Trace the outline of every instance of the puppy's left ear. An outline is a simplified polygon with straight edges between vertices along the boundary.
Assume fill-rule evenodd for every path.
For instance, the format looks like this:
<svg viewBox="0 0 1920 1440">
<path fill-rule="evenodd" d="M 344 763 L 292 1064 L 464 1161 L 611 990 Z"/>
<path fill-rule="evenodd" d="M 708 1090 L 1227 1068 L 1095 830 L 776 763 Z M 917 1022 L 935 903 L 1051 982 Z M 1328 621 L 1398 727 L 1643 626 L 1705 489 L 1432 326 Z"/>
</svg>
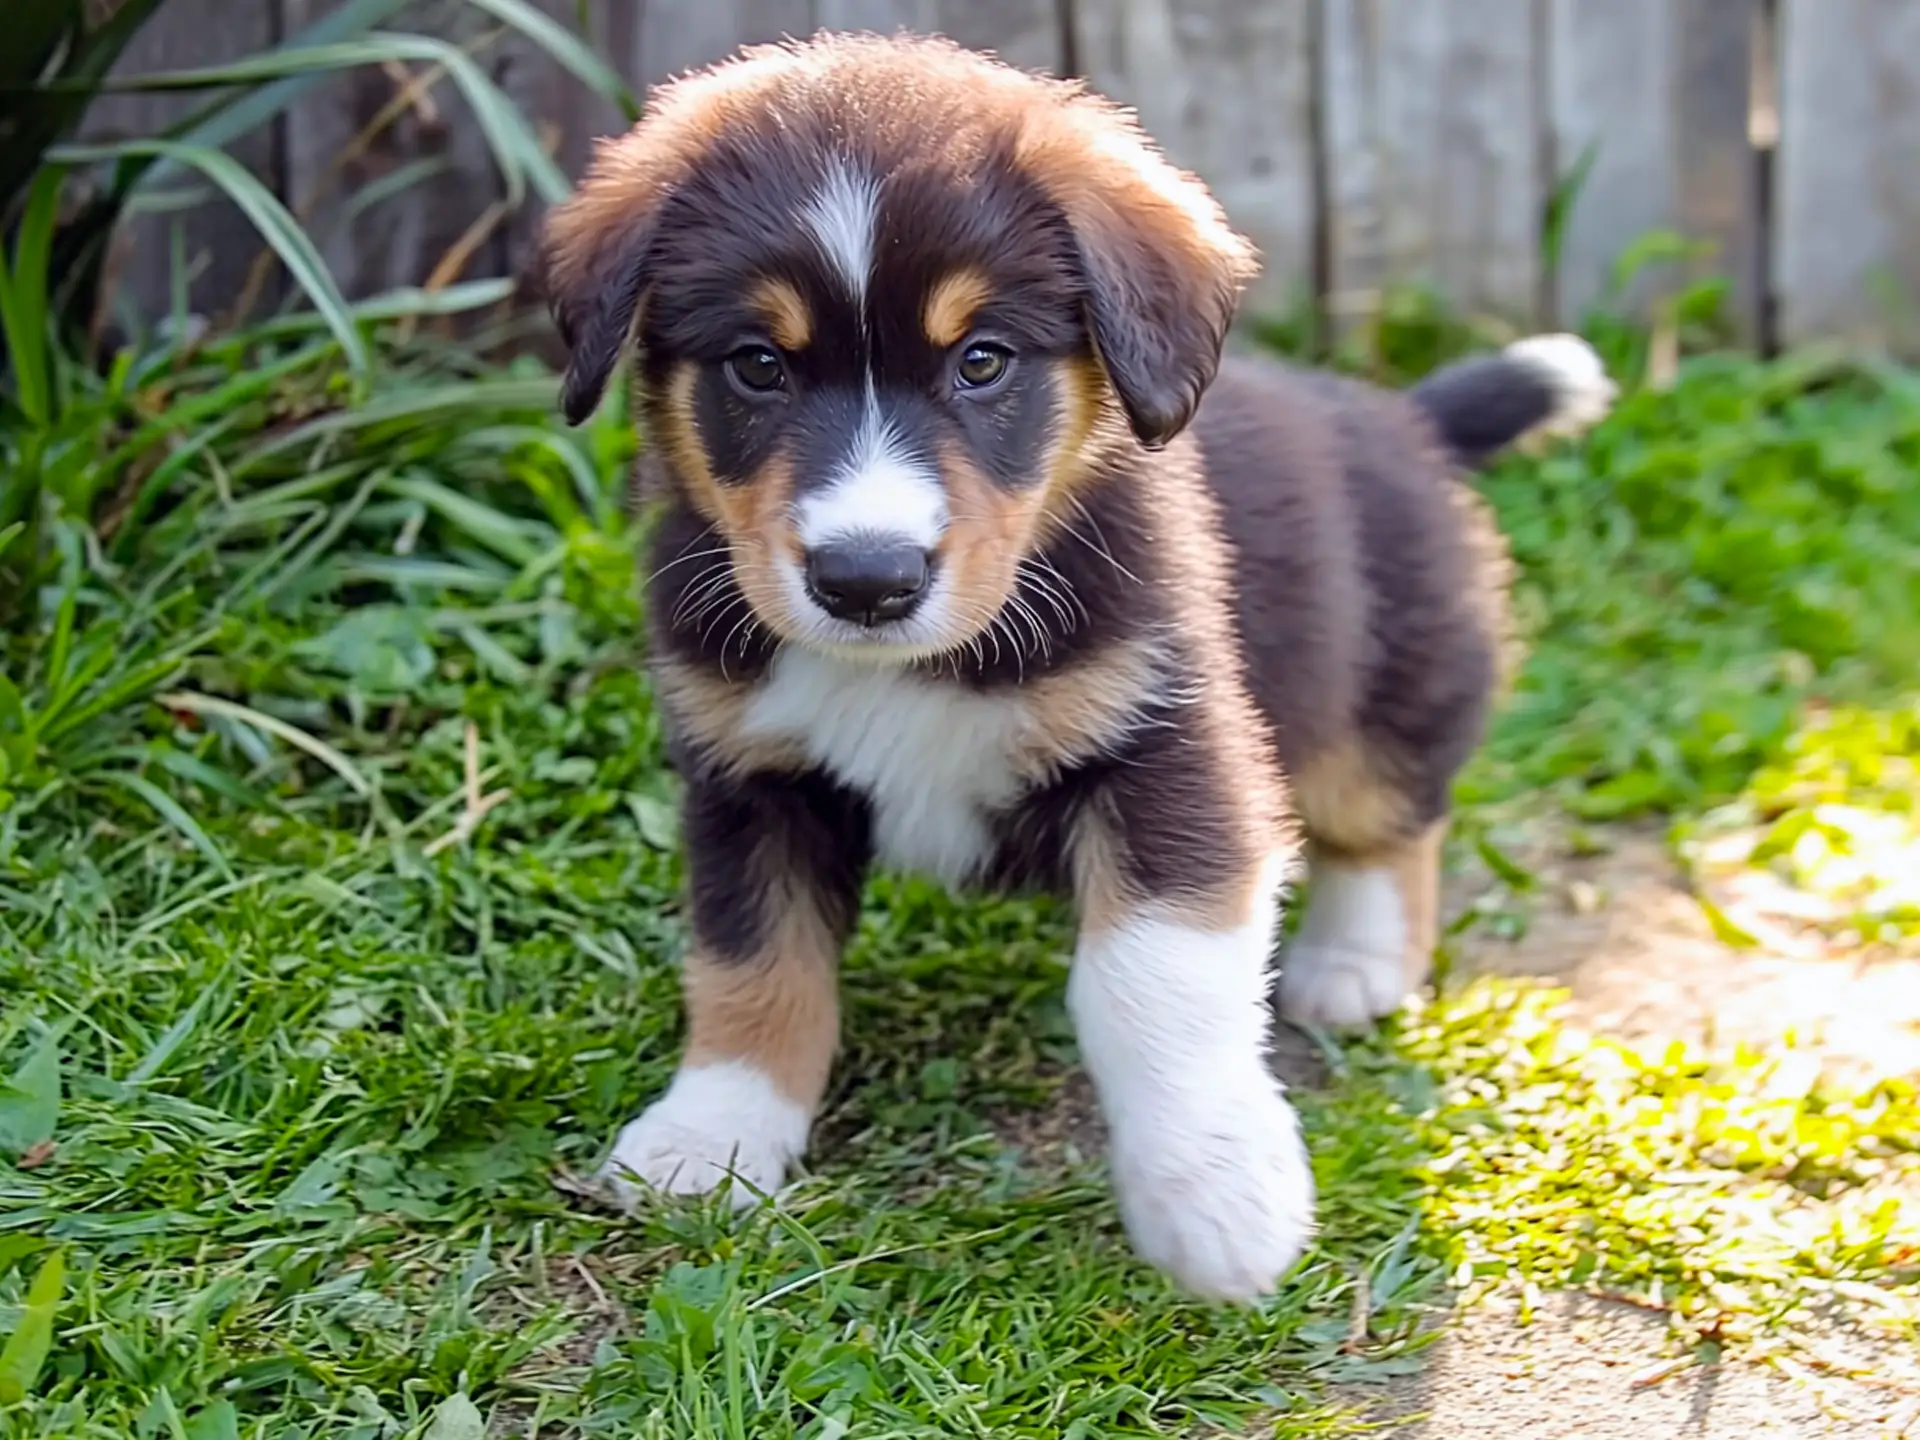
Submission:
<svg viewBox="0 0 1920 1440">
<path fill-rule="evenodd" d="M 1050 118 L 1055 121 L 1030 138 L 1025 159 L 1063 211 L 1072 230 L 1086 292 L 1086 314 L 1101 362 L 1139 441 L 1149 449 L 1160 449 L 1186 428 L 1215 374 L 1242 289 L 1260 270 L 1253 244 L 1235 230 L 1203 181 L 1171 164 L 1126 112 L 1083 91 Z"/>
</svg>

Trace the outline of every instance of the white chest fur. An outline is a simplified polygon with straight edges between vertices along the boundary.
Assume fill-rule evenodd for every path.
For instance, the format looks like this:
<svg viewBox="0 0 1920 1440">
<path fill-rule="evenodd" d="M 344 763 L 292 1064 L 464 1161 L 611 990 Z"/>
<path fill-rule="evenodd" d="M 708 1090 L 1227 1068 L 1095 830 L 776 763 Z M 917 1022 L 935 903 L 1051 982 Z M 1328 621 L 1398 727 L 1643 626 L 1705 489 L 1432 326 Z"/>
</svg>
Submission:
<svg viewBox="0 0 1920 1440">
<path fill-rule="evenodd" d="M 872 807 L 876 855 L 887 866 L 924 873 L 953 885 L 968 879 L 989 856 L 991 812 L 1016 800 L 1024 784 L 1015 764 L 1029 721 L 1025 704 L 1011 697 L 986 697 L 881 667 L 792 650 L 781 651 L 746 713 L 746 728 L 755 735 L 797 744 L 813 762 L 868 798 Z"/>
</svg>

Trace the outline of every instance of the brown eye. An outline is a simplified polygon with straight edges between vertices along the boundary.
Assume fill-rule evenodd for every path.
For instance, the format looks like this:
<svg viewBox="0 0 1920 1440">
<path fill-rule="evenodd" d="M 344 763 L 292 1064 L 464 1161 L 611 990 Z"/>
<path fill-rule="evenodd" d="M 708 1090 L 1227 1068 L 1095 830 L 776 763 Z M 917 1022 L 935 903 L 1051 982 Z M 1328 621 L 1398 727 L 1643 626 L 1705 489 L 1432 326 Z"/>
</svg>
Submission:
<svg viewBox="0 0 1920 1440">
<path fill-rule="evenodd" d="M 1012 356 L 1004 347 L 983 343 L 975 343 L 967 347 L 960 360 L 957 373 L 962 388 L 983 389 L 996 385 L 1006 375 Z"/>
<path fill-rule="evenodd" d="M 761 346 L 748 346 L 734 352 L 725 362 L 728 373 L 735 383 L 745 391 L 761 394 L 778 391 L 785 384 L 785 373 L 780 357 L 771 349 Z"/>
</svg>

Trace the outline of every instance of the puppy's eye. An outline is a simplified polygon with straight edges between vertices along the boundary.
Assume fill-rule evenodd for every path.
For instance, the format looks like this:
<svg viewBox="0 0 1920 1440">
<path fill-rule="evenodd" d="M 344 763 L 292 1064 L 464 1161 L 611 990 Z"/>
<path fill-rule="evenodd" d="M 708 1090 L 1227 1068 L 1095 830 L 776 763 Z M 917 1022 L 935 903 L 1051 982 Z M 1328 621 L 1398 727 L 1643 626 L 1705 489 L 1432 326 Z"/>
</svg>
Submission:
<svg viewBox="0 0 1920 1440">
<path fill-rule="evenodd" d="M 982 390 L 995 386 L 1005 377 L 1012 359 L 1012 353 L 1002 346 L 978 342 L 968 346 L 962 355 L 956 372 L 958 382 L 963 389 Z"/>
<path fill-rule="evenodd" d="M 747 346 L 736 351 L 728 357 L 725 363 L 727 372 L 732 380 L 745 391 L 761 394 L 777 391 L 783 387 L 786 379 L 784 367 L 778 354 L 771 349 L 761 346 Z"/>
</svg>

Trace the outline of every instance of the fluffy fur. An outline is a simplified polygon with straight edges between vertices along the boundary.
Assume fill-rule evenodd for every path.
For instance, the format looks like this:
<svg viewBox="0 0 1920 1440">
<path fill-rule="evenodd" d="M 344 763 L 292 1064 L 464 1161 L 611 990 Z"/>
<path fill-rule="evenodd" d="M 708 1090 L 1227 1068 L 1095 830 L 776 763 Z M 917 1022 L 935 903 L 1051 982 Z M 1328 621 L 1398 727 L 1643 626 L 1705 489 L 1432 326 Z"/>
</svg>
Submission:
<svg viewBox="0 0 1920 1440">
<path fill-rule="evenodd" d="M 1406 395 L 1252 359 L 1220 360 L 1239 293 L 1257 262 L 1204 186 L 1166 160 L 1125 113 L 1074 85 L 1020 72 L 939 40 L 838 35 L 751 51 L 661 88 L 632 132 L 603 144 L 575 196 L 551 216 L 544 249 L 549 297 L 571 357 L 562 404 L 575 422 L 591 412 L 625 352 L 651 445 L 644 493 L 657 503 L 648 588 L 652 672 L 684 779 L 690 925 L 687 1058 L 671 1090 L 622 1133 L 608 1169 L 623 1190 L 714 1188 L 733 1164 L 741 1199 L 784 1178 L 824 1092 L 838 1033 L 835 967 L 871 865 L 910 866 L 958 887 L 1040 887 L 1072 895 L 1081 921 L 1069 1001 L 1110 1124 L 1121 1209 L 1137 1249 L 1197 1294 L 1245 1300 L 1274 1288 L 1312 1235 L 1312 1177 L 1294 1113 L 1265 1062 L 1277 908 L 1304 852 L 1313 893 L 1280 993 L 1295 1018 L 1358 1025 L 1392 1009 L 1423 976 L 1435 937 L 1437 864 L 1451 778 L 1477 742 L 1502 669 L 1501 548 L 1461 472 L 1521 436 L 1589 424 L 1612 395 L 1593 353 L 1571 337 L 1541 337 L 1441 373 Z"/>
</svg>

